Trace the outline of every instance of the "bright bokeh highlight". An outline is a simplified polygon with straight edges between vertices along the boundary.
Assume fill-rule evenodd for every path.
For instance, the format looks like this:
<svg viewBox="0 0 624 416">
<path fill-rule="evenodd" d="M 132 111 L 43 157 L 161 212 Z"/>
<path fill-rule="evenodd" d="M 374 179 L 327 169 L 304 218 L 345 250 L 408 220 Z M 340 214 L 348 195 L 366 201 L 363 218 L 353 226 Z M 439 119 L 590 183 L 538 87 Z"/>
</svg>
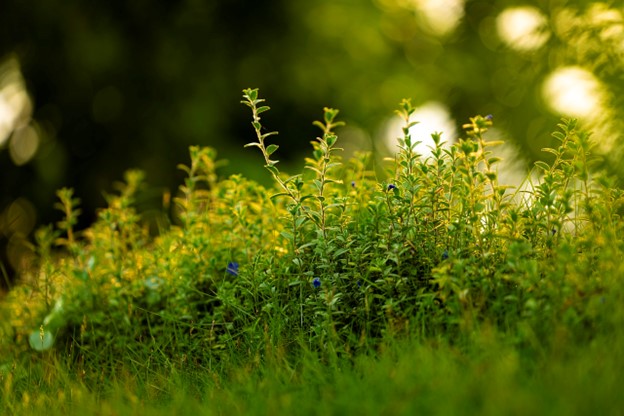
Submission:
<svg viewBox="0 0 624 416">
<path fill-rule="evenodd" d="M 537 8 L 528 6 L 506 8 L 496 19 L 496 26 L 499 37 L 511 48 L 520 51 L 533 51 L 543 46 L 550 36 L 547 30 L 547 19 Z"/>
<path fill-rule="evenodd" d="M 547 77 L 543 85 L 543 94 L 546 101 L 553 111 L 558 113 L 586 119 L 593 119 L 597 117 L 604 100 L 604 88 L 599 80 L 589 71 L 583 68 L 576 66 L 558 68 Z"/>
<path fill-rule="evenodd" d="M 10 59 L 0 65 L 0 146 L 8 145 L 11 158 L 16 165 L 26 164 L 35 154 L 39 145 L 39 135 L 35 128 L 30 125 L 32 109 L 32 103 L 25 87 L 25 83 L 20 70 L 18 62 L 14 59 Z"/>
<path fill-rule="evenodd" d="M 448 35 L 455 31 L 464 16 L 464 0 L 407 0 L 410 4 L 420 15 L 425 25 L 425 29 L 435 35 L 440 36 Z"/>
<path fill-rule="evenodd" d="M 442 140 L 451 143 L 453 142 L 457 134 L 454 120 L 453 120 L 447 107 L 440 103 L 435 101 L 429 101 L 416 109 L 411 118 L 414 121 L 418 121 L 418 123 L 410 128 L 410 132 L 413 142 L 417 141 L 421 142 L 414 146 L 415 151 L 421 155 L 426 156 L 430 154 L 430 149 L 434 144 L 431 134 L 438 132 L 442 132 Z M 385 142 L 389 150 L 392 152 L 398 151 L 398 138 L 402 137 L 403 120 L 397 116 L 388 121 L 385 136 Z"/>
</svg>

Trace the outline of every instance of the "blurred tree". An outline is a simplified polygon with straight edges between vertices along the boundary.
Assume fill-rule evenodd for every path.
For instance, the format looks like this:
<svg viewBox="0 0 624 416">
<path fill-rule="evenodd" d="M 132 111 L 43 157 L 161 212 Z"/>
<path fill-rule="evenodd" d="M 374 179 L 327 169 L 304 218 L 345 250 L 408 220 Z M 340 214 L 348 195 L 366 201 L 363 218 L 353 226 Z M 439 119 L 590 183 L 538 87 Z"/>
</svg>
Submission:
<svg viewBox="0 0 624 416">
<path fill-rule="evenodd" d="M 472 114 L 495 114 L 497 134 L 518 144 L 527 162 L 543 156 L 539 149 L 551 143 L 550 133 L 561 114 L 573 114 L 594 130 L 614 170 L 624 177 L 619 161 L 623 113 L 624 13 L 620 3 L 576 0 L 527 0 L 520 5 L 516 0 L 404 0 L 222 1 L 188 0 L 176 2 L 94 2 L 83 0 L 4 0 L 0 17 L 0 59 L 5 61 L 5 70 L 0 70 L 0 127 L 1 145 L 0 226 L 4 264 L 17 266 L 25 251 L 21 242 L 37 224 L 58 220 L 58 214 L 52 211 L 55 190 L 62 186 L 73 186 L 83 202 L 83 225 L 89 223 L 96 208 L 104 203 L 101 194 L 130 167 L 145 169 L 152 190 L 144 193 L 143 207 L 158 210 L 163 189 L 174 190 L 183 177 L 174 167 L 187 159 L 187 147 L 192 144 L 212 145 L 231 162 L 224 173 L 240 172 L 262 181 L 266 180 L 256 153 L 240 151 L 251 135 L 247 110 L 238 104 L 241 88 L 259 86 L 274 110 L 265 116 L 268 127 L 279 129 L 283 163 L 289 163 L 317 133 L 310 123 L 321 115 L 323 106 L 339 107 L 349 126 L 344 131 L 343 144 L 383 149 L 394 108 L 401 98 L 412 97 L 417 104 L 436 103 L 457 130 Z"/>
</svg>

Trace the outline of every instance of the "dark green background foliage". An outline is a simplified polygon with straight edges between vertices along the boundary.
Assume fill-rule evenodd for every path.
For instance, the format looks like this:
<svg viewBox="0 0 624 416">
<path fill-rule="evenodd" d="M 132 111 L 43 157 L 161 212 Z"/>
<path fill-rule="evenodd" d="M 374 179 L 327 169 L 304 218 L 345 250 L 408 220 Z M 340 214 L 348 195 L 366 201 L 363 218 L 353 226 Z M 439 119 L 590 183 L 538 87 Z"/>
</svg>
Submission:
<svg viewBox="0 0 624 416">
<path fill-rule="evenodd" d="M 446 105 L 459 126 L 473 114 L 494 114 L 506 138 L 517 141 L 527 159 L 540 158 L 540 148 L 553 144 L 549 132 L 560 116 L 547 110 L 539 90 L 546 75 L 560 65 L 581 65 L 590 70 L 610 89 L 609 113 L 601 121 L 607 135 L 617 135 L 622 113 L 622 63 L 617 34 L 607 42 L 600 31 L 619 22 L 590 20 L 595 4 L 585 1 L 526 1 L 544 13 L 551 36 L 543 47 L 529 54 L 508 49 L 496 35 L 494 18 L 515 1 L 465 1 L 465 15 L 453 33 L 436 37 L 408 3 L 390 0 L 231 1 L 119 2 L 9 0 L 3 3 L 0 18 L 0 59 L 16 58 L 34 106 L 32 114 L 41 135 L 39 151 L 29 163 L 15 167 L 6 149 L 1 151 L 0 211 L 11 205 L 19 196 L 31 201 L 38 215 L 23 209 L 19 215 L 33 217 L 24 225 L 3 214 L 2 247 L 17 234 L 29 234 L 32 224 L 58 220 L 58 214 L 51 210 L 55 190 L 66 185 L 75 188 L 83 203 L 82 226 L 92 222 L 95 208 L 105 205 L 101 194 L 130 167 L 145 170 L 152 189 L 137 198 L 143 207 L 159 207 L 163 189 L 174 190 L 183 178 L 175 164 L 184 159 L 189 145 L 212 145 L 230 162 L 222 173 L 239 172 L 268 184 L 268 175 L 257 168 L 256 155 L 239 152 L 251 135 L 246 113 L 239 107 L 237 91 L 252 84 L 265 91 L 274 109 L 265 122 L 268 127 L 280 125 L 282 160 L 288 166 L 316 135 L 310 121 L 318 118 L 324 105 L 340 108 L 348 125 L 360 128 L 375 140 L 381 125 L 402 97 L 412 97 L 416 105 L 433 99 Z M 569 8 L 569 21 L 562 32 L 554 18 L 565 7 Z"/>
</svg>

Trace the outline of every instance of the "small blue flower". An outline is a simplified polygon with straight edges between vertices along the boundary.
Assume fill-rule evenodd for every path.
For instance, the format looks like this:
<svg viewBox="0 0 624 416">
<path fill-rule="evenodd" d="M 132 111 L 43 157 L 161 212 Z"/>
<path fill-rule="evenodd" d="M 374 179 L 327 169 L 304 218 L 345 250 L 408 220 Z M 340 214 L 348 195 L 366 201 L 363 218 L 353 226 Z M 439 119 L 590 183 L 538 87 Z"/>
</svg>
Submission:
<svg viewBox="0 0 624 416">
<path fill-rule="evenodd" d="M 394 184 L 389 184 L 387 188 L 388 191 L 395 189 L 396 189 L 396 185 Z"/>
<path fill-rule="evenodd" d="M 493 119 L 493 115 L 491 114 L 489 114 L 485 116 L 485 119 L 489 121 L 491 121 Z"/>
<path fill-rule="evenodd" d="M 448 250 L 445 250 L 442 254 L 442 260 L 446 260 L 450 257 L 449 256 Z"/>
<path fill-rule="evenodd" d="M 356 186 L 356 182 L 354 181 L 351 182 L 351 187 L 355 188 Z"/>
<path fill-rule="evenodd" d="M 227 266 L 226 272 L 231 275 L 234 276 L 238 276 L 239 272 L 239 266 L 238 262 L 229 262 Z"/>
<path fill-rule="evenodd" d="M 318 289 L 321 285 L 321 281 L 320 278 L 316 277 L 317 278 L 314 278 L 312 283 L 314 287 Z"/>
<path fill-rule="evenodd" d="M 361 288 L 362 284 L 360 280 L 358 280 L 357 283 L 358 288 Z"/>
</svg>

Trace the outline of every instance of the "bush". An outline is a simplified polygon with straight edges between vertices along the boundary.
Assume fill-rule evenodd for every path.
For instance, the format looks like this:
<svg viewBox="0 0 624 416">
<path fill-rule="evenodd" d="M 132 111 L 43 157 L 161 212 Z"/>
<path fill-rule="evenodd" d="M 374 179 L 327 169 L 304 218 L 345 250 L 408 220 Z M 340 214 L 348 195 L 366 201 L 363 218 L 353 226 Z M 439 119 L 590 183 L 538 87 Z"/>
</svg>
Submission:
<svg viewBox="0 0 624 416">
<path fill-rule="evenodd" d="M 188 175 L 174 201 L 177 214 L 172 222 L 162 222 L 154 236 L 133 205 L 143 186 L 143 173 L 130 170 L 117 194 L 107 196 L 107 206 L 88 230 L 75 232 L 79 202 L 68 188 L 58 191 L 63 220 L 36 233 L 37 266 L 3 302 L 1 313 L 9 318 L 3 325 L 3 355 L 28 354 L 28 349 L 58 351 L 78 373 L 100 376 L 128 367 L 136 372 L 165 368 L 223 369 L 235 360 L 250 364 L 312 350 L 326 360 L 376 350 L 385 340 L 403 337 L 434 340 L 443 337 L 461 348 L 482 328 L 494 328 L 504 334 L 506 343 L 537 351 L 574 338 L 582 343 L 622 325 L 622 313 L 612 313 L 622 298 L 622 225 L 619 219 L 623 194 L 607 176 L 595 170 L 589 135 L 577 129 L 576 120 L 563 120 L 554 136 L 560 143 L 557 149 L 543 149 L 554 156 L 551 163 L 537 162 L 522 187 L 514 188 L 498 183 L 497 160 L 489 150 L 502 142 L 486 140 L 484 134 L 492 125 L 492 116 L 475 116 L 464 126 L 466 137 L 451 145 L 434 133 L 431 154 L 425 158 L 414 151 L 415 139 L 409 134 L 414 109 L 408 100 L 401 103 L 398 113 L 405 121 L 397 155 L 387 165 L 387 174 L 379 179 L 373 168 L 371 155 L 363 153 L 343 163 L 337 145 L 338 110 L 326 108 L 321 123 L 322 136 L 312 142 L 312 152 L 301 175 L 288 176 L 279 170 L 275 156 L 278 146 L 267 141 L 275 132 L 265 132 L 260 115 L 269 109 L 254 89 L 246 89 L 242 100 L 252 111 L 256 141 L 246 146 L 258 148 L 275 185 L 267 189 L 238 175 L 220 180 L 215 150 L 208 148 L 190 147 L 190 166 L 179 166 Z"/>
</svg>

